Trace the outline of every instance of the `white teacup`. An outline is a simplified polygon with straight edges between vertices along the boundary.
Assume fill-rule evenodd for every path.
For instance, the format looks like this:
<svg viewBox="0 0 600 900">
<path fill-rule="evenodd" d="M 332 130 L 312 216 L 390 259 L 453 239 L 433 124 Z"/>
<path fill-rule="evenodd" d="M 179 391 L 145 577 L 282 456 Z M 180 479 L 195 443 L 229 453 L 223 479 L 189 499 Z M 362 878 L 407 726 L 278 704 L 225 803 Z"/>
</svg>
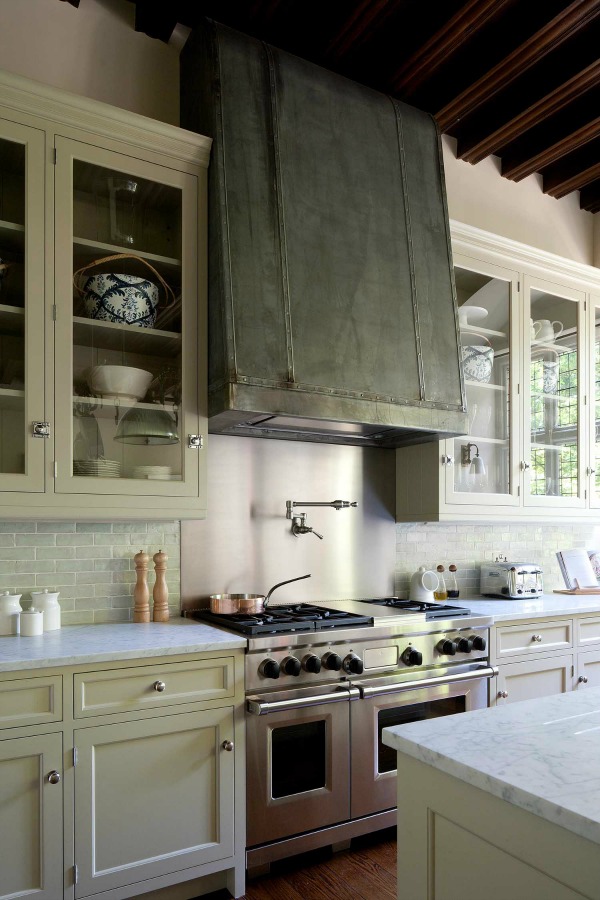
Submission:
<svg viewBox="0 0 600 900">
<path fill-rule="evenodd" d="M 533 326 L 536 340 L 551 343 L 563 333 L 563 325 L 560 321 L 538 320 L 533 323 Z"/>
</svg>

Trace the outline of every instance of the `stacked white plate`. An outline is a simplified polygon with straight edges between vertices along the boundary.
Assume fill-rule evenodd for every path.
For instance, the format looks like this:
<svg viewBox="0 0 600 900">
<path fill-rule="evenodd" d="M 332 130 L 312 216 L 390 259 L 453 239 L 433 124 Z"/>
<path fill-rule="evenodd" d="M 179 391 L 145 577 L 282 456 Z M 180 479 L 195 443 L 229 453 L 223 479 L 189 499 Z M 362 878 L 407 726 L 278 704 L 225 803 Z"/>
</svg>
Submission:
<svg viewBox="0 0 600 900">
<path fill-rule="evenodd" d="M 138 466 L 133 468 L 132 473 L 132 478 L 154 480 L 171 480 L 171 466 Z"/>
<path fill-rule="evenodd" d="M 87 460 L 74 460 L 73 465 L 73 471 L 74 475 L 96 477 L 111 477 L 116 478 L 120 477 L 121 466 L 120 462 L 106 459 L 91 459 Z"/>
</svg>

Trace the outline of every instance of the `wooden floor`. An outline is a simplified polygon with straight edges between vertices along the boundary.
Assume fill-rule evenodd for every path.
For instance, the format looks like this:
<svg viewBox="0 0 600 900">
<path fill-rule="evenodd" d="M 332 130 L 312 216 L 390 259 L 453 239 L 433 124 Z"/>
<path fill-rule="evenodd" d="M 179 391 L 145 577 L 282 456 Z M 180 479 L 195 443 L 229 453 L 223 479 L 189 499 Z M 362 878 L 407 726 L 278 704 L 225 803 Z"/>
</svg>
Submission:
<svg viewBox="0 0 600 900">
<path fill-rule="evenodd" d="M 396 851 L 395 828 L 384 831 L 354 839 L 350 850 L 333 853 L 327 848 L 292 858 L 272 865 L 270 874 L 248 881 L 244 900 L 339 900 L 396 900 Z M 227 900 L 229 893 L 224 890 L 204 896 L 201 900 Z"/>
</svg>

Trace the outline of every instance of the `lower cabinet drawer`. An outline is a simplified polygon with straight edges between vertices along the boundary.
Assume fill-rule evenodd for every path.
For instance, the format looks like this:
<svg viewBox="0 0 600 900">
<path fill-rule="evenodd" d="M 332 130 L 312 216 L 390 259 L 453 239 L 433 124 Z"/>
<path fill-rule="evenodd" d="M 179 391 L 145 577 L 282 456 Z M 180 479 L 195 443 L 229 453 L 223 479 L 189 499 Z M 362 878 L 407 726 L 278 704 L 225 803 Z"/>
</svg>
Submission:
<svg viewBox="0 0 600 900">
<path fill-rule="evenodd" d="M 569 649 L 573 646 L 572 625 L 572 620 L 557 621 L 551 622 L 504 626 L 497 627 L 496 634 L 496 656 L 498 660 L 508 657 L 548 652 L 550 650 L 562 650 Z"/>
<path fill-rule="evenodd" d="M 188 703 L 230 698 L 234 697 L 234 659 L 230 657 L 216 659 L 186 662 L 75 674 L 74 679 L 74 718 L 102 715 Z"/>
<path fill-rule="evenodd" d="M 17 727 L 57 722 L 62 721 L 62 677 L 58 675 L 33 678 L 18 679 L 0 682 L 0 728 Z"/>
<path fill-rule="evenodd" d="M 577 642 L 579 647 L 584 647 L 600 645 L 600 616 L 596 616 L 576 619 L 577 637 Z"/>
</svg>

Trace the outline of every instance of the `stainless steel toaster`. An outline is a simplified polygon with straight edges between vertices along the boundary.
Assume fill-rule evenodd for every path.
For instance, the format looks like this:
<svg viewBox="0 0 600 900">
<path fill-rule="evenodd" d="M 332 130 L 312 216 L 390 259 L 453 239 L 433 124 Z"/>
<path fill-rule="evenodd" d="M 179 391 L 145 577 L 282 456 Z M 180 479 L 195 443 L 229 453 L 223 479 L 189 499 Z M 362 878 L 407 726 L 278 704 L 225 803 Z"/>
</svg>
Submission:
<svg viewBox="0 0 600 900">
<path fill-rule="evenodd" d="M 497 562 L 481 565 L 481 592 L 483 596 L 497 597 L 505 599 L 522 599 L 539 597 L 543 592 L 542 571 L 538 565 L 524 562 L 496 561 Z"/>
</svg>

